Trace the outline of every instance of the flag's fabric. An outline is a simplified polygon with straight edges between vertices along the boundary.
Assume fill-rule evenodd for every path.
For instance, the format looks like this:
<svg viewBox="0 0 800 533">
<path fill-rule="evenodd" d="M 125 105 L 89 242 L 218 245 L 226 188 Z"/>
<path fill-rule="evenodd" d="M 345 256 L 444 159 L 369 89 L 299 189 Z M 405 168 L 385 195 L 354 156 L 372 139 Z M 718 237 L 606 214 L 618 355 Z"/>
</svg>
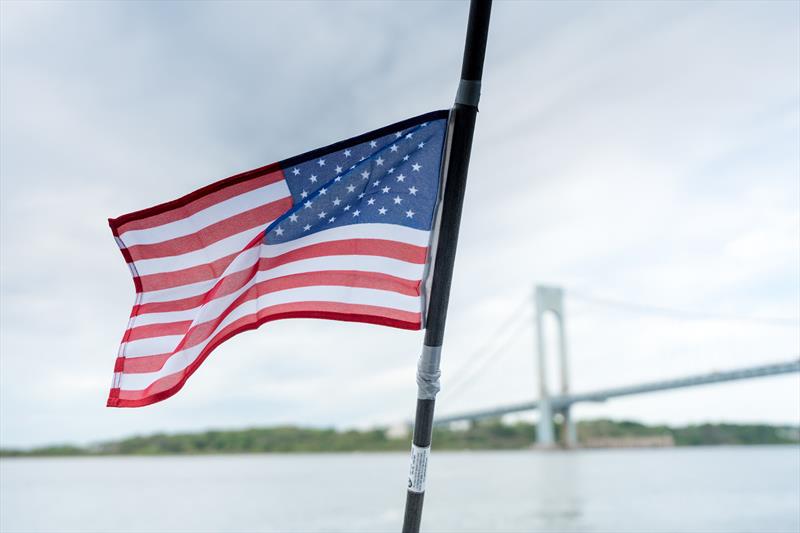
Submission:
<svg viewBox="0 0 800 533">
<path fill-rule="evenodd" d="M 424 289 L 430 257 L 431 240 L 439 203 L 447 117 L 447 111 L 437 111 L 408 120 L 280 162 L 219 181 L 176 200 L 109 220 L 113 233 L 134 278 L 136 300 L 118 352 L 108 407 L 136 407 L 155 403 L 176 393 L 216 346 L 232 336 L 273 320 L 288 318 L 319 318 L 372 323 L 407 329 L 421 329 L 425 307 Z"/>
</svg>

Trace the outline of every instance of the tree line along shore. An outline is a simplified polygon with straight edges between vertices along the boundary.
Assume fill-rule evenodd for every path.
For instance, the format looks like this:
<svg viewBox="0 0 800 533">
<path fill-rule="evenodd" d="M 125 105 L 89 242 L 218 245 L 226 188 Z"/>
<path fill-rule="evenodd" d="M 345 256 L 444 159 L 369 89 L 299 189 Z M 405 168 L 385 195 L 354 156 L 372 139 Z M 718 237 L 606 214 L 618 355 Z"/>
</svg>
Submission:
<svg viewBox="0 0 800 533">
<path fill-rule="evenodd" d="M 365 452 L 407 451 L 410 436 L 403 430 L 383 428 L 364 430 L 344 430 L 280 426 L 234 430 L 214 430 L 205 432 L 138 436 L 85 446 L 55 445 L 28 449 L 0 449 L 0 456 L 12 457 L 202 454 L 262 453 Z M 800 427 L 778 426 L 762 424 L 707 424 L 676 427 L 649 425 L 628 421 L 594 420 L 577 422 L 579 447 L 629 447 L 800 444 Z M 435 427 L 433 439 L 437 450 L 505 450 L 530 448 L 535 441 L 536 425 L 526 422 L 507 424 L 496 419 L 460 426 Z M 557 435 L 561 428 L 557 425 Z"/>
</svg>

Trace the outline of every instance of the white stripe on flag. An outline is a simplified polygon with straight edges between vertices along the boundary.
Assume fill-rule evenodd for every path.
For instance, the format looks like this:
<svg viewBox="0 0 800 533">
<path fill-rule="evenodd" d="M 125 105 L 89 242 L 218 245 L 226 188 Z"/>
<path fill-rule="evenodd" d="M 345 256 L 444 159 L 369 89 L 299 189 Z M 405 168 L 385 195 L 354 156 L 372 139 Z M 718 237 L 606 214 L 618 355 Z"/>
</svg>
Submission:
<svg viewBox="0 0 800 533">
<path fill-rule="evenodd" d="M 313 244 L 340 240 L 357 239 L 376 239 L 389 240 L 424 247 L 428 246 L 430 231 L 391 224 L 370 223 L 368 224 L 356 224 L 328 229 L 303 237 L 279 244 L 268 244 L 262 250 L 262 257 L 274 257 L 293 250 Z M 282 224 L 288 223 L 284 220 Z"/>
</svg>

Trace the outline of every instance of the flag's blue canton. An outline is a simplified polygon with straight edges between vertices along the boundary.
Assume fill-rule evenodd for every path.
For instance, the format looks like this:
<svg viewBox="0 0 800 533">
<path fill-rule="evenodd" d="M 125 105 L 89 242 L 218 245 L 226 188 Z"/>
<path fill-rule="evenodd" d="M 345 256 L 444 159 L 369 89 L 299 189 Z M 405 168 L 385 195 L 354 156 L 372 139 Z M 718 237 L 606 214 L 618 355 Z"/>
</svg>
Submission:
<svg viewBox="0 0 800 533">
<path fill-rule="evenodd" d="M 312 160 L 283 169 L 293 199 L 294 207 L 269 226 L 266 237 L 266 243 L 274 244 L 288 241 L 329 228 L 360 223 L 388 223 L 426 230 L 431 230 L 439 188 L 442 151 L 447 120 L 441 119 L 421 124 L 317 157 Z"/>
</svg>

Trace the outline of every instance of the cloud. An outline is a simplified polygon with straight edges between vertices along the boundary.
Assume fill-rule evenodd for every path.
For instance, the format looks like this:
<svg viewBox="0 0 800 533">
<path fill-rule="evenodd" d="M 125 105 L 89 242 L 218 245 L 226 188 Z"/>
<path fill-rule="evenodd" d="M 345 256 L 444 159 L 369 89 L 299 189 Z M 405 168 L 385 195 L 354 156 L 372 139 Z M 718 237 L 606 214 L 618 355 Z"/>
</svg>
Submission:
<svg viewBox="0 0 800 533">
<path fill-rule="evenodd" d="M 201 368 L 180 395 L 142 410 L 107 410 L 103 404 L 116 350 L 133 297 L 129 276 L 104 219 L 170 199 L 215 180 L 426 111 L 450 106 L 459 71 L 467 7 L 447 2 L 403 3 L 54 3 L 3 3 L 0 54 L 0 267 L 0 444 L 7 446 L 68 440 L 88 441 L 140 432 L 286 423 L 345 426 L 395 422 L 413 416 L 413 373 L 422 335 L 361 325 L 302 320 L 270 324 L 225 343 Z M 789 358 L 800 353 L 797 328 L 628 314 L 592 305 L 570 296 L 569 289 L 606 297 L 719 314 L 794 316 L 800 315 L 800 178 L 800 39 L 797 3 L 546 3 L 499 3 L 495 5 L 442 366 L 447 382 L 530 292 L 535 281 L 566 286 L 573 390 L 584 390 Z M 579 409 L 581 416 L 612 415 L 678 423 L 701 419 L 797 421 L 800 416 L 796 378 L 790 377 L 638 398 Z M 524 330 L 463 392 L 439 403 L 441 412 L 534 399 L 536 393 L 532 330 Z"/>
</svg>

